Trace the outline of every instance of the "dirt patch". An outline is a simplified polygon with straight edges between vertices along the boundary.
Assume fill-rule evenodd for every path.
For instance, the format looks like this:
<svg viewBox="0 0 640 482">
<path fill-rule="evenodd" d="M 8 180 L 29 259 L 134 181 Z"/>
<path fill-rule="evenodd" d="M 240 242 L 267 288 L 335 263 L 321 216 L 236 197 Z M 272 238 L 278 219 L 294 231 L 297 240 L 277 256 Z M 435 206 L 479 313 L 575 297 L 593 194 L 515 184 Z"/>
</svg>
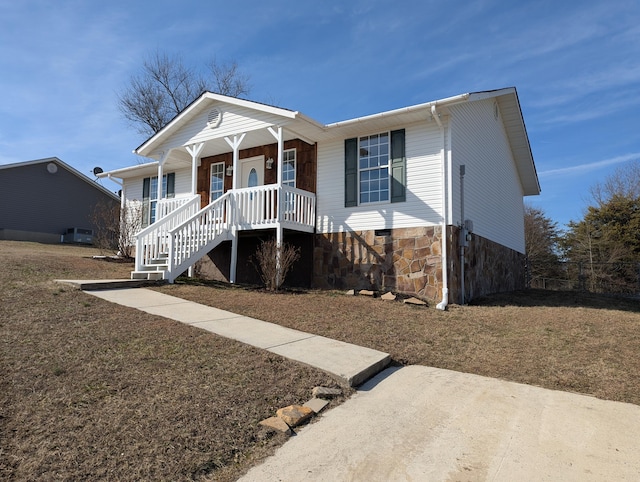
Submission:
<svg viewBox="0 0 640 482">
<path fill-rule="evenodd" d="M 57 278 L 77 279 L 126 278 L 133 265 L 91 259 L 98 251 L 84 247 L 0 241 L 0 371 L 0 478 L 4 480 L 192 480 L 196 479 L 233 480 L 286 440 L 284 436 L 274 435 L 259 427 L 257 422 L 274 414 L 279 407 L 307 402 L 315 385 L 340 386 L 339 382 L 326 373 L 180 323 L 109 303 L 50 281 Z M 348 396 L 351 390 L 341 386 Z M 344 396 L 331 404 L 343 402 Z"/>
</svg>

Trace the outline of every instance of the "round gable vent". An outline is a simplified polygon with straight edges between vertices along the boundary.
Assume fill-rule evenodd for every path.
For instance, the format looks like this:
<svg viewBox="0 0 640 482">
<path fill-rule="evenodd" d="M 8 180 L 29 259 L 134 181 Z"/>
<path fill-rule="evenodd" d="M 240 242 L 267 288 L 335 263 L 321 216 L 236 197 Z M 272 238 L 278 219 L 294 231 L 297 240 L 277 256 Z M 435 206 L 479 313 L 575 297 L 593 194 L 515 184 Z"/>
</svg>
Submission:
<svg viewBox="0 0 640 482">
<path fill-rule="evenodd" d="M 217 127 L 220 123 L 222 118 L 222 113 L 219 109 L 215 108 L 210 111 L 208 115 L 207 122 L 208 127 L 213 128 Z"/>
</svg>

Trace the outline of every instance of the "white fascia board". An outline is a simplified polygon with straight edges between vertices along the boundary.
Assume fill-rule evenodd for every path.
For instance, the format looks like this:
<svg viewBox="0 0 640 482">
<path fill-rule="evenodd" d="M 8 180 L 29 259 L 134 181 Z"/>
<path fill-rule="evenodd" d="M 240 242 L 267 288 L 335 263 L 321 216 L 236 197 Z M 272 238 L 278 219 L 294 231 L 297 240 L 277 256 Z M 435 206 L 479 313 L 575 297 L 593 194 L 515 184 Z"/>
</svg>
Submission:
<svg viewBox="0 0 640 482">
<path fill-rule="evenodd" d="M 516 89 L 513 87 L 504 88 L 495 90 L 474 92 L 469 94 L 469 101 L 475 101 L 493 98 L 509 94 L 516 94 Z"/>
<path fill-rule="evenodd" d="M 158 161 L 151 162 L 123 168 L 101 173 L 96 176 L 99 178 L 107 178 L 111 177 L 119 179 L 124 179 L 138 176 L 142 174 L 146 171 L 152 171 L 157 173 Z"/>
<path fill-rule="evenodd" d="M 355 124 L 364 123 L 386 117 L 390 117 L 422 110 L 430 110 L 432 105 L 441 106 L 452 105 L 458 103 L 463 102 L 468 100 L 470 94 L 466 93 L 451 97 L 429 102 L 401 108 L 356 118 L 329 124 L 326 127 L 331 129 L 350 126 Z"/>
</svg>

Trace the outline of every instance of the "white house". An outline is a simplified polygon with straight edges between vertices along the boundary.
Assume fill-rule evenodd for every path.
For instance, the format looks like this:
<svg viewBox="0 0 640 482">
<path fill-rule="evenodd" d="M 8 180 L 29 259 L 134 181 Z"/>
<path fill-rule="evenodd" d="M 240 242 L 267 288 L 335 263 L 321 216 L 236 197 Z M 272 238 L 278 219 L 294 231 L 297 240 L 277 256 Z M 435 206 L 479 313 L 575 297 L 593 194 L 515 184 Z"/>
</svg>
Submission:
<svg viewBox="0 0 640 482">
<path fill-rule="evenodd" d="M 489 293 L 524 287 L 524 242 L 523 196 L 540 194 L 540 187 L 515 87 L 498 90 L 470 93 L 326 125 L 320 124 L 303 113 L 206 92 L 134 152 L 154 161 L 101 174 L 122 180 L 125 202 L 141 204 L 144 229 L 138 234 L 135 276 L 174 279 L 198 261 L 201 274 L 234 282 L 253 280 L 256 272 L 248 261 L 260 240 L 270 236 L 301 248 L 302 256 L 291 278 L 295 284 L 324 288 L 373 288 L 413 294 L 438 303 L 439 308 Z"/>
</svg>

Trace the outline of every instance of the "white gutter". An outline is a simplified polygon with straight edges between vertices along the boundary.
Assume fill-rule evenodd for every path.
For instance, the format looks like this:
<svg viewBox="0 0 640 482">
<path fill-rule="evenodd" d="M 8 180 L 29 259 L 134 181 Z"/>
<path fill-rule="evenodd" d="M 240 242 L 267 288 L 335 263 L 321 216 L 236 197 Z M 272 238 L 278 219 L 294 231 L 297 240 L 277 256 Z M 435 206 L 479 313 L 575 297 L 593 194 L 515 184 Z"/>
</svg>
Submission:
<svg viewBox="0 0 640 482">
<path fill-rule="evenodd" d="M 433 109 L 438 105 L 449 105 L 461 102 L 467 101 L 471 94 L 467 93 L 443 99 L 426 103 L 410 106 L 366 116 L 329 124 L 325 127 L 332 128 L 343 127 L 368 121 L 412 112 L 431 108 L 433 114 Z"/>
<path fill-rule="evenodd" d="M 445 130 L 437 111 L 436 103 L 431 106 L 431 114 L 438 125 L 441 132 L 442 146 L 441 150 L 442 170 L 442 228 L 441 237 L 442 249 L 441 247 L 442 258 L 441 262 L 442 268 L 442 301 L 435 306 L 439 310 L 445 310 L 448 304 L 448 273 L 447 250 L 447 237 L 446 233 L 447 223 L 447 200 L 446 177 L 447 167 L 446 160 Z"/>
</svg>

